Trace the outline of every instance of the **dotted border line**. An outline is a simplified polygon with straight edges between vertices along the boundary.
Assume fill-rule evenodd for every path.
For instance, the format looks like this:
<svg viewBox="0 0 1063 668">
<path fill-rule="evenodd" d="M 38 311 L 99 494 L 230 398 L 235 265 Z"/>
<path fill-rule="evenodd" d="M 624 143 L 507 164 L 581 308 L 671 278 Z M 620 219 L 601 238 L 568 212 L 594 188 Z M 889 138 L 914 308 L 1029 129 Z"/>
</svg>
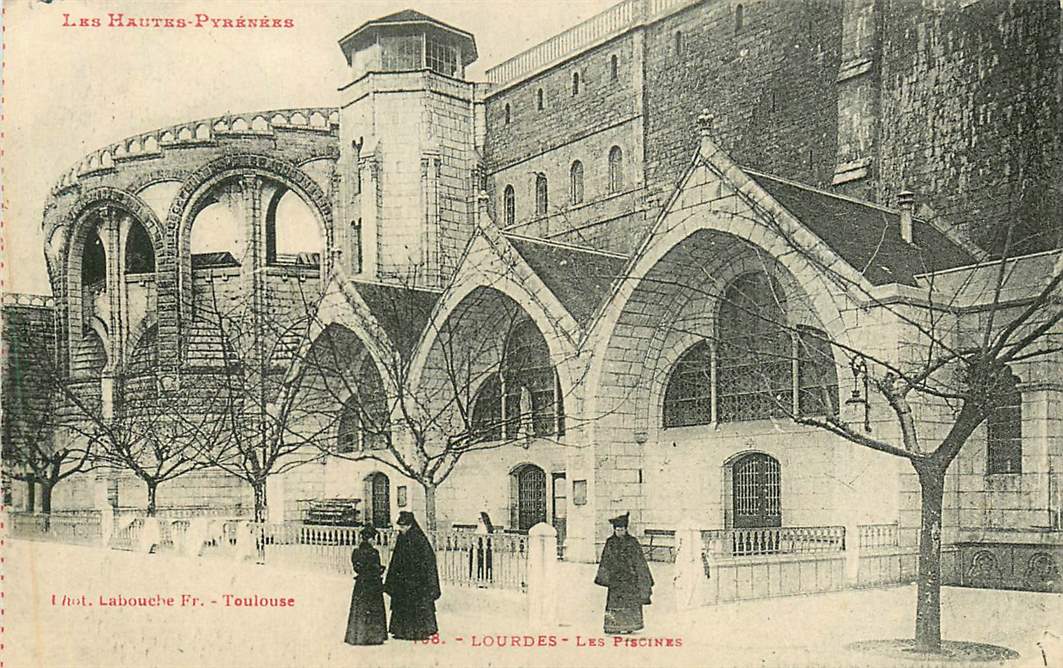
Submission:
<svg viewBox="0 0 1063 668">
<path fill-rule="evenodd" d="M 6 277 L 7 243 L 6 237 L 8 204 L 4 179 L 5 171 L 6 118 L 4 113 L 6 109 L 6 29 L 7 25 L 6 14 L 6 6 L 0 6 L 0 295 L 6 293 L 7 284 Z M 0 480 L 0 668 L 4 668 L 5 664 L 3 657 L 6 637 L 6 565 L 7 509 L 3 502 L 4 483 Z M 6 351 L 0 346 L 0 370 L 6 366 Z M 5 323 L 0 320 L 0 334 Z"/>
</svg>

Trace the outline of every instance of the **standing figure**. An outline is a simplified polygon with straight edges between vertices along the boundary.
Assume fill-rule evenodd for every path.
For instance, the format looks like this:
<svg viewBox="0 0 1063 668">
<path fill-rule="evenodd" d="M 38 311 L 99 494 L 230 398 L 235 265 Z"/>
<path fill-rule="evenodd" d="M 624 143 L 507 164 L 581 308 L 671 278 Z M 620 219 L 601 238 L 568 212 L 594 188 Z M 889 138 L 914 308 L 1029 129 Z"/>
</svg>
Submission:
<svg viewBox="0 0 1063 668">
<path fill-rule="evenodd" d="M 345 639 L 346 643 L 353 645 L 371 645 L 382 644 L 387 639 L 386 616 L 383 595 L 382 575 L 384 571 L 378 552 L 371 543 L 377 536 L 376 530 L 371 526 L 365 526 L 360 533 L 360 544 L 352 551 L 351 560 L 356 579 L 353 589 Z"/>
<path fill-rule="evenodd" d="M 441 594 L 434 550 L 427 537 L 419 526 L 411 512 L 401 511 L 396 521 L 400 534 L 397 538 L 389 566 L 384 588 L 391 598 L 391 613 L 389 631 L 395 639 L 422 640 L 438 633 L 435 606 L 435 602 Z"/>
<path fill-rule="evenodd" d="M 644 628 L 642 606 L 651 603 L 652 586 L 654 582 L 638 540 L 627 533 L 629 514 L 609 519 L 615 533 L 606 540 L 594 584 L 608 588 L 604 619 L 604 633 L 609 634 L 628 634 Z"/>
</svg>

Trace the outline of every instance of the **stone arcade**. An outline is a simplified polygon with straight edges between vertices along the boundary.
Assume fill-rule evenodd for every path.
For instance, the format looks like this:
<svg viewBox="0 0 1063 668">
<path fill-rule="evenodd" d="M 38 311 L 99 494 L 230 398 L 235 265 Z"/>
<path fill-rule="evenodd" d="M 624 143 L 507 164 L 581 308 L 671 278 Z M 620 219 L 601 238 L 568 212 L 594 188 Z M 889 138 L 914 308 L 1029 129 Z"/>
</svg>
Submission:
<svg viewBox="0 0 1063 668">
<path fill-rule="evenodd" d="M 1017 195 L 1021 176 L 1007 164 L 1019 150 L 1048 167 L 1031 177 L 1043 185 L 1059 179 L 1060 3 L 969 3 L 944 12 L 911 4 L 904 14 L 881 0 L 833 2 L 625 0 L 598 16 L 488 70 L 486 82 L 468 81 L 463 72 L 478 56 L 473 35 L 410 9 L 366 23 L 339 40 L 351 73 L 334 108 L 265 111 L 194 121 L 132 137 L 92 153 L 58 181 L 42 217 L 53 297 L 5 296 L 6 337 L 51 341 L 72 378 L 112 403 L 120 370 L 157 369 L 178 384 L 185 369 L 224 366 L 227 352 L 212 334 L 211 309 L 246 295 L 272 313 L 292 312 L 305 299 L 320 300 L 319 316 L 361 366 L 364 392 L 395 396 L 388 360 L 408 360 L 410 387 L 441 387 L 442 349 L 453 344 L 498 351 L 469 390 L 478 441 L 501 445 L 468 453 L 437 491 L 438 526 L 475 525 L 482 511 L 504 529 L 523 531 L 542 521 L 556 526 L 567 559 L 593 561 L 607 534 L 606 518 L 630 510 L 636 536 L 668 552 L 671 532 L 685 518 L 705 529 L 803 527 L 816 541 L 873 540 L 878 526 L 899 549 L 915 545 L 920 508 L 912 467 L 789 419 L 784 413 L 836 412 L 884 437 L 897 436 L 887 408 L 864 393 L 838 345 L 896 360 L 921 339 L 911 314 L 929 283 L 959 284 L 993 270 L 991 253 L 1008 211 L 1019 211 L 1026 229 L 1056 231 L 1051 201 Z M 949 470 L 943 539 L 959 547 L 953 573 L 1005 568 L 1019 587 L 1030 558 L 1046 558 L 1058 573 L 1063 485 L 1063 392 L 1059 354 L 1015 368 L 1015 402 L 999 421 L 978 431 Z M 300 520 L 310 499 L 357 498 L 367 520 L 387 526 L 399 511 L 424 507 L 421 487 L 389 466 L 329 458 L 271 477 L 267 495 L 271 521 Z M 144 487 L 127 475 L 94 472 L 62 482 L 52 494 L 55 510 L 144 505 Z M 159 486 L 159 506 L 248 506 L 250 489 L 224 474 L 208 470 Z M 1045 276 L 1057 258 L 1055 238 L 1032 240 L 1016 271 Z M 330 436 L 344 453 L 381 445 L 361 426 L 364 415 L 340 423 Z M 735 353 L 734 342 L 757 339 L 781 347 L 768 367 Z M 789 247 L 797 243 L 846 277 L 856 289 L 843 291 Z M 421 318 L 395 318 L 396 301 L 416 302 Z M 972 302 L 951 315 L 976 320 L 985 303 Z M 13 504 L 26 509 L 34 496 L 16 483 Z M 918 409 L 932 439 L 935 407 Z M 770 390 L 744 381 L 755 373 L 771 377 Z M 911 573 L 915 560 L 909 549 L 898 568 Z M 998 122 L 997 116 L 1024 115 L 1030 123 Z"/>
</svg>

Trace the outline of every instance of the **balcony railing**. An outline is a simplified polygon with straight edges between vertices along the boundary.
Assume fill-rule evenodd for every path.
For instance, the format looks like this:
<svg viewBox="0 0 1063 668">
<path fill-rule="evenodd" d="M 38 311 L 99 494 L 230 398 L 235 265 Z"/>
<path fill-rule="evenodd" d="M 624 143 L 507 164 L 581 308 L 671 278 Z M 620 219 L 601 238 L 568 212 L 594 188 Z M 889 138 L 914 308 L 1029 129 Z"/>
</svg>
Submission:
<svg viewBox="0 0 1063 668">
<path fill-rule="evenodd" d="M 837 553 L 845 551 L 845 529 L 841 526 L 814 526 L 806 527 L 746 528 L 702 531 L 702 540 L 708 553 L 718 558 L 776 555 L 791 555 Z"/>
<path fill-rule="evenodd" d="M 634 27 L 655 21 L 698 2 L 698 0 L 622 0 L 621 2 L 590 18 L 534 46 L 487 70 L 486 75 L 489 82 L 499 85 L 512 83 L 581 51 L 619 35 Z"/>
</svg>

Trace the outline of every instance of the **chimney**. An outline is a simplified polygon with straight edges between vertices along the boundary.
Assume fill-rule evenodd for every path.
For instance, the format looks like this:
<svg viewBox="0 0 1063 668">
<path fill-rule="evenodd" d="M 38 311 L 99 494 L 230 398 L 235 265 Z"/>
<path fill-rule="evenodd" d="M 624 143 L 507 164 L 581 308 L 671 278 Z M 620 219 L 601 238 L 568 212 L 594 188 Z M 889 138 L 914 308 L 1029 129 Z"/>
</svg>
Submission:
<svg viewBox="0 0 1063 668">
<path fill-rule="evenodd" d="M 914 192 L 908 190 L 904 190 L 898 193 L 897 200 L 900 211 L 900 230 L 903 240 L 908 243 L 913 243 L 913 219 L 915 196 Z"/>
</svg>

